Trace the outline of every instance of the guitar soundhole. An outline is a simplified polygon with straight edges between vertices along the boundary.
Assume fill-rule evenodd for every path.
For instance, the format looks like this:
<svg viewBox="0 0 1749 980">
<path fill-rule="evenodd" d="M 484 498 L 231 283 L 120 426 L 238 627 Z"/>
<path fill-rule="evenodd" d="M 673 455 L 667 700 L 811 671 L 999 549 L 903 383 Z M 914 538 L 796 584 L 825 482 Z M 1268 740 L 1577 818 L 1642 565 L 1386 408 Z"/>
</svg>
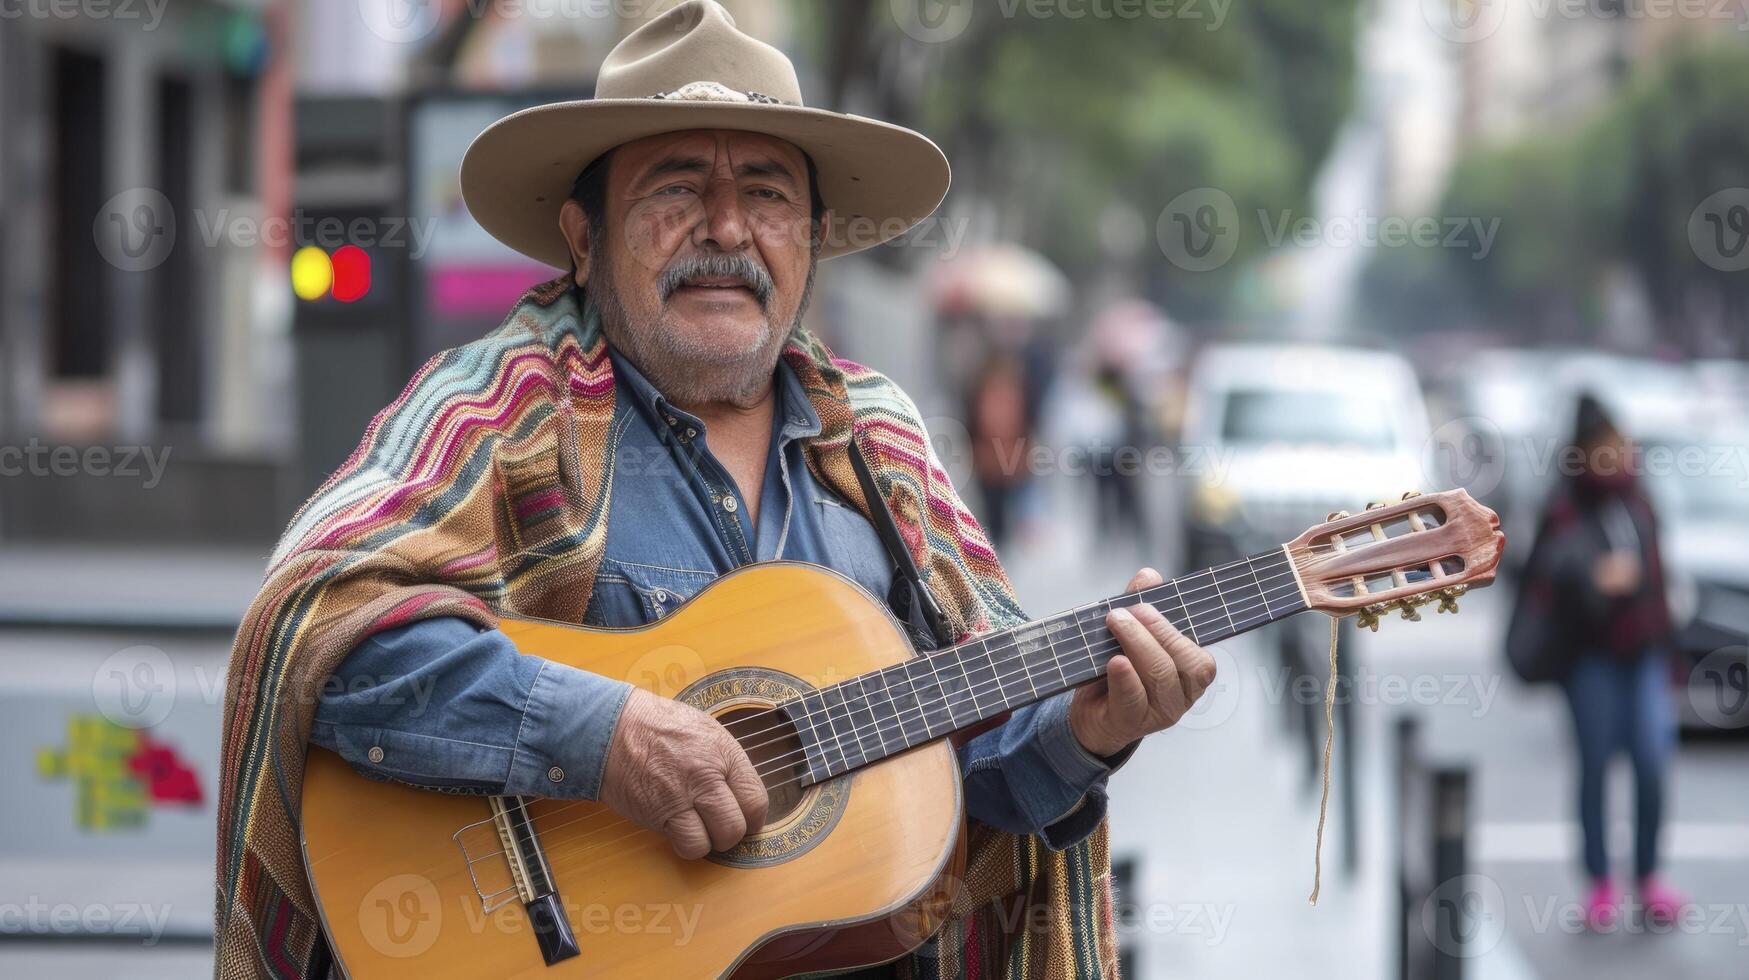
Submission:
<svg viewBox="0 0 1749 980">
<path fill-rule="evenodd" d="M 808 790 L 800 781 L 807 774 L 806 759 L 800 739 L 792 723 L 780 712 L 764 707 L 749 705 L 728 710 L 717 717 L 739 740 L 766 786 L 769 801 L 766 828 L 782 824 L 792 816 L 804 801 Z"/>
</svg>

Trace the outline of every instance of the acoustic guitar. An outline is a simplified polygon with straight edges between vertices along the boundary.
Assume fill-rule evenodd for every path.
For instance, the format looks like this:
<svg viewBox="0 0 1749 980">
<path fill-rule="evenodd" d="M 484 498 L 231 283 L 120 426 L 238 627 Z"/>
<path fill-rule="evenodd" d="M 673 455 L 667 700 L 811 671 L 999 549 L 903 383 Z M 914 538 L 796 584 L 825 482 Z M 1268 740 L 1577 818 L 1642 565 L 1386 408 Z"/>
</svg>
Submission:
<svg viewBox="0 0 1749 980">
<path fill-rule="evenodd" d="M 1310 609 L 1372 625 L 1391 610 L 1413 620 L 1425 602 L 1453 611 L 1460 592 L 1491 582 L 1504 545 L 1496 515 L 1460 490 L 1406 497 L 1351 516 L 1341 512 L 1278 548 L 919 656 L 882 603 L 830 569 L 790 561 L 753 564 L 721 577 L 661 621 L 638 629 L 604 630 L 506 615 L 500 626 L 521 651 L 613 677 L 710 712 L 743 744 L 770 791 L 769 820 L 735 847 L 695 861 L 678 858 L 664 837 L 630 823 L 603 805 L 573 800 L 441 794 L 363 778 L 332 752 L 310 749 L 302 799 L 303 856 L 331 946 L 344 973 L 355 978 L 773 977 L 883 963 L 915 949 L 941 924 L 963 868 L 961 777 L 950 737 L 989 724 L 1011 710 L 1099 678 L 1119 645 L 1103 623 L 1111 608 L 1146 601 L 1203 646 Z"/>
</svg>

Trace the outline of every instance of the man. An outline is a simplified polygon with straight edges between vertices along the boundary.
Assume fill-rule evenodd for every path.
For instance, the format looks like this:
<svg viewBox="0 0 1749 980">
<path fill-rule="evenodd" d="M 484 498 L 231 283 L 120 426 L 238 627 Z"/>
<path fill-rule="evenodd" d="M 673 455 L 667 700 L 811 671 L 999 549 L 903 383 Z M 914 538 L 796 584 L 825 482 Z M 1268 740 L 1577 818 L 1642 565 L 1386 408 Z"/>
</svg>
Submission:
<svg viewBox="0 0 1749 980">
<path fill-rule="evenodd" d="M 372 424 L 358 452 L 294 518 L 239 635 L 230 677 L 220 834 L 219 973 L 309 977 L 329 968 L 305 884 L 288 858 L 305 740 L 338 753 L 364 775 L 448 791 L 595 799 L 669 840 L 682 859 L 728 848 L 764 823 L 767 793 L 740 745 L 708 714 L 613 679 L 520 653 L 494 625 L 500 610 L 616 628 L 654 622 L 718 576 L 754 561 L 783 558 L 829 565 L 883 597 L 900 574 L 874 522 L 892 519 L 956 638 L 1022 620 L 986 538 L 929 455 L 915 407 L 883 377 L 832 356 L 801 327 L 817 262 L 890 237 L 929 214 L 947 190 L 946 162 L 926 137 L 885 124 L 802 107 L 792 68 L 778 51 L 742 34 L 714 1 L 678 6 L 628 36 L 605 60 L 594 101 L 540 107 L 502 119 L 474 142 L 463 164 L 463 193 L 478 222 L 512 247 L 572 272 L 529 293 L 498 332 L 434 359 Z M 1105 779 L 1143 736 L 1176 723 L 1213 680 L 1214 661 L 1145 604 L 1114 611 L 1107 622 L 1122 648 L 1105 680 L 1023 709 L 960 747 L 967 812 L 988 841 L 1017 834 L 1030 858 L 1004 880 L 1038 897 L 1026 880 L 1081 880 L 1081 892 L 1043 895 L 1057 917 L 1051 937 L 989 946 L 1038 976 L 1113 970 L 1104 852 Z M 926 961 L 898 965 L 905 972 L 959 972 L 958 957 L 989 928 L 968 920 Z M 871 501 L 849 475 L 851 443 L 867 458 L 882 494 Z M 1128 584 L 1132 592 L 1161 581 L 1146 568 Z"/>
</svg>

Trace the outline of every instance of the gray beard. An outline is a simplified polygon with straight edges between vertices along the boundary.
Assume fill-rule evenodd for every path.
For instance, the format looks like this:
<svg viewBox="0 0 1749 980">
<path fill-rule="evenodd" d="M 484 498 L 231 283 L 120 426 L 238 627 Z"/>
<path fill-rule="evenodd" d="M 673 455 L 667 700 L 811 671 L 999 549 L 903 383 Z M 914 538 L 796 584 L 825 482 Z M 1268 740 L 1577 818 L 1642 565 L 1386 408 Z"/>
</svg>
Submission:
<svg viewBox="0 0 1749 980">
<path fill-rule="evenodd" d="M 794 321 L 781 329 L 767 317 L 765 334 L 743 349 L 723 351 L 692 340 L 669 328 L 666 312 L 653 324 L 633 325 L 615 293 L 607 284 L 611 281 L 611 270 L 602 264 L 599 286 L 593 274 L 587 294 L 600 313 L 602 328 L 609 343 L 636 366 L 659 392 L 676 404 L 685 407 L 723 403 L 746 409 L 758 403 L 768 387 L 787 339 L 802 330 L 802 320 L 810 301 L 816 263 L 812 263 Z"/>
</svg>

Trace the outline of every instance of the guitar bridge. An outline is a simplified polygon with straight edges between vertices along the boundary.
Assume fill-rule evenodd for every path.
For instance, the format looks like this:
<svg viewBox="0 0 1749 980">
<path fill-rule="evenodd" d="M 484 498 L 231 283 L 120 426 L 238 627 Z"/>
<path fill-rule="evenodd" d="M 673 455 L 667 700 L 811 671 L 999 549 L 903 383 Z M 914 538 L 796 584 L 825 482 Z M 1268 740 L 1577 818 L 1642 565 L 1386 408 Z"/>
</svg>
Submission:
<svg viewBox="0 0 1749 980">
<path fill-rule="evenodd" d="M 552 877 L 529 809 L 531 798 L 494 796 L 487 799 L 492 813 L 488 818 L 463 826 L 451 836 L 461 853 L 472 885 L 487 915 L 520 900 L 528 913 L 538 945 L 548 965 L 581 953 L 553 884 Z M 499 844 L 498 849 L 472 854 L 468 839 L 479 838 Z"/>
</svg>

